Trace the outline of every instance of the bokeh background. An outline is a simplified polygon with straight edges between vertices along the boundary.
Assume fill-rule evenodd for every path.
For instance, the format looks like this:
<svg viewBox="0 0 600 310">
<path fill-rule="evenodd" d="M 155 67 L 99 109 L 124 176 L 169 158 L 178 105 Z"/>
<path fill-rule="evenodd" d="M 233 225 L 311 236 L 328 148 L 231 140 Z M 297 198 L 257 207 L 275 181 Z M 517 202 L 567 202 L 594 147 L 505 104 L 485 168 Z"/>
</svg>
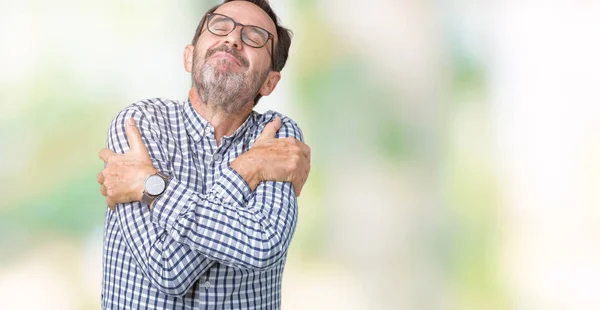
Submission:
<svg viewBox="0 0 600 310">
<path fill-rule="evenodd" d="M 271 1 L 284 23 L 295 32 L 289 60 L 276 92 L 259 103 L 257 110 L 276 109 L 298 121 L 312 150 L 312 171 L 300 201 L 300 217 L 284 276 L 283 309 L 600 309 L 600 39 L 600 4 L 596 1 L 373 0 L 367 1 L 322 0 L 275 0 Z M 219 1 L 54 0 L 0 0 L 0 309 L 100 309 L 102 227 L 105 207 L 94 176 L 103 166 L 96 154 L 104 145 L 108 124 L 120 109 L 138 100 L 153 97 L 185 99 L 191 82 L 182 65 L 183 50 L 205 10 Z"/>
</svg>

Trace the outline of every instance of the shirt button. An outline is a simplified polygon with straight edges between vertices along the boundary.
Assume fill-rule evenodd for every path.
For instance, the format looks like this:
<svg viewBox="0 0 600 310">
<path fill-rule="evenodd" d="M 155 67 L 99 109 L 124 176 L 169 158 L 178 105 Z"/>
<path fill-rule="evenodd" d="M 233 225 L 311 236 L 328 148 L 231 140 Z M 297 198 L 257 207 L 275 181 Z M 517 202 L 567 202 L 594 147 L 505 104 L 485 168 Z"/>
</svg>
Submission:
<svg viewBox="0 0 600 310">
<path fill-rule="evenodd" d="M 220 154 L 215 154 L 213 157 L 213 161 L 216 162 L 220 162 L 222 159 L 222 155 Z"/>
<path fill-rule="evenodd" d="M 204 283 L 204 287 L 206 288 L 210 288 L 211 285 L 209 281 L 207 281 Z"/>
</svg>

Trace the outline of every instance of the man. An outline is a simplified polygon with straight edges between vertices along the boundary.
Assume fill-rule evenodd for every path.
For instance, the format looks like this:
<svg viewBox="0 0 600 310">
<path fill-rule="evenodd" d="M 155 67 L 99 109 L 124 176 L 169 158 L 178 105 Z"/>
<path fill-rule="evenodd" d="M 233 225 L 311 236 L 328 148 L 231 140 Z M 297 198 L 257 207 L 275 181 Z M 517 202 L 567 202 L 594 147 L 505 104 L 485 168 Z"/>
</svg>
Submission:
<svg viewBox="0 0 600 310">
<path fill-rule="evenodd" d="M 282 274 L 288 247 L 297 221 L 297 198 L 308 175 L 310 164 L 310 149 L 303 143 L 301 131 L 293 121 L 272 111 L 261 115 L 251 110 L 260 97 L 268 95 L 275 89 L 286 61 L 291 40 L 288 30 L 282 27 L 267 1 L 239 1 L 228 1 L 209 10 L 198 26 L 193 41 L 184 50 L 184 67 L 192 76 L 192 86 L 187 101 L 178 102 L 162 99 L 150 99 L 133 104 L 119 113 L 110 126 L 106 148 L 99 155 L 107 164 L 97 177 L 109 208 L 106 214 L 104 237 L 102 307 L 109 309 L 280 309 Z"/>
</svg>

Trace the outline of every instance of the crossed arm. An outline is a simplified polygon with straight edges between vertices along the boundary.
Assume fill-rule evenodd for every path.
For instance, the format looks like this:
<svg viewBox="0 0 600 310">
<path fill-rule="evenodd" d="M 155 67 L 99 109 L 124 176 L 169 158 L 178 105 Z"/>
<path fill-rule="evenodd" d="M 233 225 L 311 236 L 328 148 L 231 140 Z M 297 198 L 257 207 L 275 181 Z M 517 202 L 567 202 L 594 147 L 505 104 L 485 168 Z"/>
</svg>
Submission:
<svg viewBox="0 0 600 310">
<path fill-rule="evenodd" d="M 280 139 L 273 138 L 281 123 L 277 120 L 267 125 L 251 149 L 233 161 L 210 191 L 205 195 L 192 191 L 175 178 L 170 181 L 165 193 L 153 203 L 150 213 L 140 202 L 144 178 L 158 170 L 167 171 L 168 165 L 156 137 L 152 132 L 148 121 L 141 112 L 124 110 L 111 125 L 109 143 L 109 149 L 103 149 L 100 155 L 107 163 L 105 168 L 98 176 L 102 194 L 106 196 L 107 204 L 114 209 L 124 239 L 138 266 L 157 288 L 167 294 L 182 295 L 215 261 L 240 268 L 267 269 L 282 258 L 285 253 L 295 226 L 297 215 L 296 195 L 302 187 L 309 170 L 309 149 L 301 141 L 290 138 Z M 299 131 L 286 129 L 279 133 L 287 133 L 300 139 Z M 131 115 L 136 119 L 141 131 L 133 124 L 126 125 Z"/>
</svg>

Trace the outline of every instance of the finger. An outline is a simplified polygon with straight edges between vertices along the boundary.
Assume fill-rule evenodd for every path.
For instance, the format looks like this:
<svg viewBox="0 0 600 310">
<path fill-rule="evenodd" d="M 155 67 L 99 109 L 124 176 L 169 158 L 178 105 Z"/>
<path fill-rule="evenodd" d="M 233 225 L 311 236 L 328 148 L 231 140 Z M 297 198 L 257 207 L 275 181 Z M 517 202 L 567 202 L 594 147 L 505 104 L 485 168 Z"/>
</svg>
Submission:
<svg viewBox="0 0 600 310">
<path fill-rule="evenodd" d="M 112 200 L 111 198 L 107 197 L 106 199 L 106 203 L 109 209 L 114 210 L 116 205 Z"/>
<path fill-rule="evenodd" d="M 297 183 L 296 181 L 294 185 L 293 183 L 294 190 L 296 197 L 299 197 L 301 193 L 302 187 L 300 180 L 299 179 Z"/>
<path fill-rule="evenodd" d="M 303 144 L 304 146 L 305 153 L 307 157 L 309 160 L 310 162 L 311 154 L 311 149 L 307 144 Z"/>
<path fill-rule="evenodd" d="M 136 151 L 143 151 L 147 152 L 146 148 L 143 141 L 141 134 L 135 123 L 135 121 L 132 117 L 127 120 L 126 125 L 126 132 L 127 138 L 129 145 L 130 150 L 135 152 Z"/>
<path fill-rule="evenodd" d="M 310 169 L 310 158 L 305 157 L 300 155 L 298 155 L 295 171 L 302 178 L 306 178 L 307 174 Z"/>
<path fill-rule="evenodd" d="M 104 148 L 99 152 L 99 156 L 104 162 L 108 162 L 109 159 L 117 154 L 110 150 L 111 149 Z"/>
<path fill-rule="evenodd" d="M 102 185 L 104 182 L 104 174 L 103 176 L 102 171 L 98 173 L 97 176 L 97 182 Z"/>
<path fill-rule="evenodd" d="M 307 167 L 298 178 L 294 183 L 294 189 L 297 197 L 299 197 L 303 188 L 307 181 L 310 170 L 310 165 L 307 166 Z"/>
<path fill-rule="evenodd" d="M 269 139 L 270 138 L 274 138 L 276 133 L 281 127 L 281 120 L 278 116 L 276 118 L 265 126 L 262 132 L 258 138 L 256 140 L 257 142 L 261 140 Z"/>
<path fill-rule="evenodd" d="M 106 186 L 102 185 L 100 188 L 100 191 L 102 195 L 106 197 L 107 195 L 107 190 Z"/>
<path fill-rule="evenodd" d="M 300 143 L 300 147 L 302 155 L 310 162 L 310 157 L 311 151 L 310 147 L 306 144 L 301 142 L 298 143 Z"/>
</svg>

